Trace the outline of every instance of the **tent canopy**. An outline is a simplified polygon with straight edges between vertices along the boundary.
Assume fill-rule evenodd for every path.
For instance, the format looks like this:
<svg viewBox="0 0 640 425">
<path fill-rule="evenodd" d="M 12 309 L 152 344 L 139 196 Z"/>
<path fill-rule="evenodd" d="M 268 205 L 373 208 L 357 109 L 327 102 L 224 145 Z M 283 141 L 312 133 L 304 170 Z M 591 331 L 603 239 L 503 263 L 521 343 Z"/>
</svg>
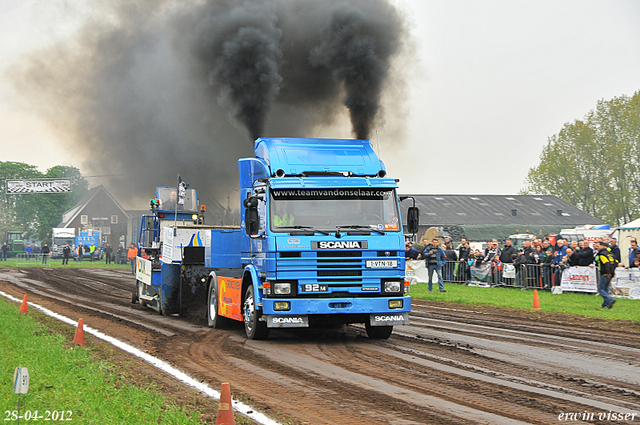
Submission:
<svg viewBox="0 0 640 425">
<path fill-rule="evenodd" d="M 619 227 L 619 230 L 636 230 L 640 229 L 640 218 L 635 220 L 634 220 L 624 225 Z"/>
</svg>

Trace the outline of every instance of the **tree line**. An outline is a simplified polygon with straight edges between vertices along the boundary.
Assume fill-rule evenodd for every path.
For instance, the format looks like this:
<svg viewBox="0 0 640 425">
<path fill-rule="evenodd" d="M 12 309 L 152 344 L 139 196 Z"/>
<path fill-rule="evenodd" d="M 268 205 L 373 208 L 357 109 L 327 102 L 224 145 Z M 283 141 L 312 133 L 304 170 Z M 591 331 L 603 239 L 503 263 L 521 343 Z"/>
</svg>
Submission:
<svg viewBox="0 0 640 425">
<path fill-rule="evenodd" d="M 564 125 L 558 134 L 550 136 L 540 156 L 540 164 L 530 169 L 521 194 L 550 194 L 555 195 L 595 217 L 609 224 L 618 225 L 626 223 L 640 217 L 640 90 L 632 96 L 622 96 L 598 102 L 596 108 L 588 113 L 584 118 Z"/>
<path fill-rule="evenodd" d="M 7 230 L 24 232 L 24 239 L 34 239 L 40 242 L 50 242 L 51 230 L 61 222 L 63 213 L 76 205 L 88 191 L 88 183 L 77 168 L 69 166 L 54 166 L 43 173 L 35 166 L 19 162 L 0 162 L 0 181 L 3 186 L 3 195 L 0 199 L 0 234 L 3 242 Z M 35 179 L 41 178 L 54 179 L 69 179 L 71 183 L 71 192 L 63 193 L 6 194 L 6 180 Z"/>
</svg>

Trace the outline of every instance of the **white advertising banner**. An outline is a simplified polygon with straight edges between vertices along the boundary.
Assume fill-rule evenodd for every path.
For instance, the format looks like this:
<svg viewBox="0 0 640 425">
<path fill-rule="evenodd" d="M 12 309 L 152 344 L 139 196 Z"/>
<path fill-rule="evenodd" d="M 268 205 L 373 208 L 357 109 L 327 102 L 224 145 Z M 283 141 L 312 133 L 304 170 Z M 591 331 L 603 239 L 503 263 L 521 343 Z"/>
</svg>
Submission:
<svg viewBox="0 0 640 425">
<path fill-rule="evenodd" d="M 412 285 L 418 283 L 428 283 L 429 279 L 428 274 L 428 270 L 424 261 L 408 260 L 407 259 L 405 267 L 405 280 L 408 280 Z M 437 282 L 437 277 L 436 273 L 433 273 L 433 282 Z"/>
<path fill-rule="evenodd" d="M 503 263 L 503 277 L 506 278 L 510 279 L 514 279 L 516 278 L 516 274 L 515 265 L 511 263 Z"/>
<path fill-rule="evenodd" d="M 140 257 L 136 257 L 136 279 L 148 285 L 151 285 L 152 262 L 146 259 Z"/>
<path fill-rule="evenodd" d="M 169 264 L 182 262 L 183 251 L 183 247 L 205 246 L 206 238 L 210 232 L 198 227 L 179 227 L 175 228 L 167 226 L 163 228 L 162 262 Z"/>
<path fill-rule="evenodd" d="M 597 292 L 597 276 L 595 267 L 587 267 L 575 266 L 564 270 L 562 275 L 561 284 L 562 291 L 587 292 Z"/>
<path fill-rule="evenodd" d="M 618 268 L 616 272 L 615 287 L 615 291 L 616 295 L 627 296 L 632 299 L 640 299 L 640 269 L 636 268 L 626 269 Z"/>
<path fill-rule="evenodd" d="M 162 258 L 161 259 L 163 263 L 168 264 L 172 264 L 173 260 L 173 234 L 174 229 L 171 227 L 164 227 L 163 230 Z"/>
<path fill-rule="evenodd" d="M 7 180 L 5 189 L 7 194 L 19 194 L 42 193 L 62 193 L 71 192 L 71 181 L 67 179 L 36 179 L 32 180 Z"/>
</svg>

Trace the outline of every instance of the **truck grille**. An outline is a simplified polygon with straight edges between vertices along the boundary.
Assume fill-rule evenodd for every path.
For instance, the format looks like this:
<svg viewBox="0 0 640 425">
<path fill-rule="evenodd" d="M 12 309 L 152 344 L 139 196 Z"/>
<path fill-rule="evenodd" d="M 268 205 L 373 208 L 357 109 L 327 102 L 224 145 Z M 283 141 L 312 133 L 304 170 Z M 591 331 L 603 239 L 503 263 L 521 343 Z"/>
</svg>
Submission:
<svg viewBox="0 0 640 425">
<path fill-rule="evenodd" d="M 405 270 L 374 268 L 366 268 L 367 260 L 374 260 L 378 261 L 382 259 L 396 260 L 399 266 L 402 258 L 398 255 L 399 251 L 313 251 L 291 252 L 278 252 L 276 259 L 277 280 L 297 282 L 299 289 L 304 285 L 321 283 L 328 285 L 328 293 L 318 294 L 305 294 L 305 296 L 325 297 L 330 296 L 368 296 L 379 294 L 382 281 L 390 279 L 403 279 Z"/>
</svg>

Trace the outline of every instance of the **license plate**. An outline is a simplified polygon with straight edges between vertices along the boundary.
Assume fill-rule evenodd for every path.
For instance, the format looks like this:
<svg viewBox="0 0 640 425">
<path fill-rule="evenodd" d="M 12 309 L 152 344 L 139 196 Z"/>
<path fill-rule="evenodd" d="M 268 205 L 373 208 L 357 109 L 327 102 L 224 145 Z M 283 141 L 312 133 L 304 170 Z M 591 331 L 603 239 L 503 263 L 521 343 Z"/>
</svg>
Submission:
<svg viewBox="0 0 640 425">
<path fill-rule="evenodd" d="M 300 286 L 301 292 L 328 292 L 328 285 L 326 284 L 304 284 Z"/>
<path fill-rule="evenodd" d="M 367 260 L 366 263 L 366 268 L 397 268 L 398 264 L 397 260 Z"/>
</svg>

